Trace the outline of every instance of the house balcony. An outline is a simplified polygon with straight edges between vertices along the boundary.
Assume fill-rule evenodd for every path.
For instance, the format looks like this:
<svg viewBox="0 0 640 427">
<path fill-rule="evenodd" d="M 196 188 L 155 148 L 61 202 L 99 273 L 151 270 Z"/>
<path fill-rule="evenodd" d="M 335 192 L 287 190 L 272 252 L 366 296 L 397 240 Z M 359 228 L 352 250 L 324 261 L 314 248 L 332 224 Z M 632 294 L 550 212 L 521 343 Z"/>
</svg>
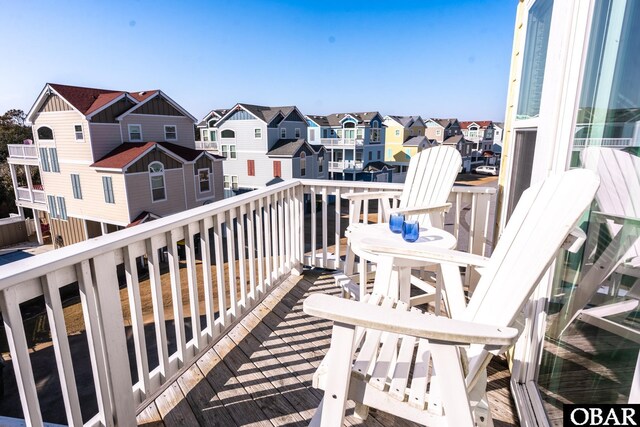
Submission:
<svg viewBox="0 0 640 427">
<path fill-rule="evenodd" d="M 636 141 L 632 138 L 575 138 L 573 146 L 574 151 L 584 149 L 585 147 L 592 146 L 612 148 L 621 149 L 626 147 L 637 146 L 640 144 L 640 141 Z"/>
<path fill-rule="evenodd" d="M 363 147 L 364 143 L 363 139 L 359 138 L 321 138 L 320 143 L 326 147 L 331 148 L 359 148 Z"/>
<path fill-rule="evenodd" d="M 332 172 L 355 171 L 359 171 L 363 170 L 364 166 L 363 161 L 358 161 L 349 160 L 345 161 L 329 161 L 329 171 Z"/>
<path fill-rule="evenodd" d="M 9 152 L 8 162 L 13 164 L 28 165 L 38 165 L 38 150 L 35 145 L 19 144 L 8 144 L 8 154 Z"/>
<path fill-rule="evenodd" d="M 0 402 L 0 416 L 24 418 L 28 426 L 49 423 L 96 426 L 148 424 L 183 425 L 307 424 L 323 394 L 311 386 L 311 377 L 327 350 L 331 323 L 304 315 L 300 307 L 307 294 L 318 292 L 338 294 L 329 270 L 341 268 L 346 250 L 345 232 L 350 208 L 340 195 L 348 192 L 398 191 L 400 184 L 311 180 L 291 180 L 109 234 L 0 267 L 0 304 L 6 337 L 4 380 L 4 397 Z M 492 249 L 491 223 L 495 204 L 495 188 L 455 186 L 448 200 L 453 204 L 445 219 L 446 229 L 458 238 L 458 249 L 486 256 Z M 515 424 L 516 416 L 510 400 L 506 363 L 500 359 L 490 366 L 490 392 L 496 420 Z M 365 204 L 363 215 L 371 222 L 381 221 L 378 207 Z M 377 412 L 366 425 L 389 425 L 394 419 Z M 475 276 L 469 273 L 464 279 L 466 286 L 474 286 Z M 346 421 L 360 424 L 352 415 Z"/>
<path fill-rule="evenodd" d="M 217 152 L 219 149 L 219 147 L 217 142 L 202 141 L 195 141 L 195 146 L 196 150 L 204 150 Z"/>
<path fill-rule="evenodd" d="M 24 207 L 31 207 L 31 205 L 37 205 L 36 208 L 40 210 L 46 210 L 46 196 L 44 191 L 41 186 L 35 186 L 31 189 L 27 187 L 16 187 L 16 201 L 20 205 Z"/>
</svg>

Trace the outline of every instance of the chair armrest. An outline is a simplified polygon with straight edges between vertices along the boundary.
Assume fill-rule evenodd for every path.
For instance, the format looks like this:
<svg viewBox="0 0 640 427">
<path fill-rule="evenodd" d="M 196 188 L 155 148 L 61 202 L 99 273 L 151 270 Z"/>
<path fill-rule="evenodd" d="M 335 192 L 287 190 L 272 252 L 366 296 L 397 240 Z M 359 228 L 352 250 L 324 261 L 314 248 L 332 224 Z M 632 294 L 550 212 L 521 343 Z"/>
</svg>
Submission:
<svg viewBox="0 0 640 427">
<path fill-rule="evenodd" d="M 385 198 L 396 198 L 402 195 L 402 191 L 378 191 L 376 192 L 363 192 L 355 193 L 353 192 L 342 194 L 341 195 L 342 198 L 348 200 L 365 200 Z"/>
<path fill-rule="evenodd" d="M 448 212 L 452 205 L 451 203 L 444 203 L 446 204 L 439 205 L 420 207 L 402 208 L 398 208 L 390 209 L 390 214 L 396 213 L 400 213 L 408 215 L 426 214 L 439 211 Z"/>
<path fill-rule="evenodd" d="M 423 249 L 407 249 L 405 244 L 402 249 L 392 246 L 380 245 L 378 242 L 369 244 L 367 238 L 363 238 L 358 244 L 361 249 L 378 255 L 436 263 L 446 263 L 461 266 L 466 266 L 470 265 L 482 268 L 489 265 L 490 258 L 465 252 L 442 248 L 434 247 L 427 250 Z"/>
<path fill-rule="evenodd" d="M 579 227 L 575 226 L 569 234 L 563 243 L 561 247 L 566 250 L 572 253 L 577 253 L 587 239 L 586 233 Z"/>
<path fill-rule="evenodd" d="M 303 311 L 310 315 L 327 319 L 336 322 L 394 333 L 428 339 L 435 343 L 464 345 L 465 344 L 478 344 L 494 346 L 500 346 L 513 345 L 518 335 L 518 330 L 510 327 L 502 327 L 452 319 L 442 316 L 429 315 L 417 312 L 397 310 L 323 294 L 313 294 L 306 299 L 303 304 Z"/>
</svg>

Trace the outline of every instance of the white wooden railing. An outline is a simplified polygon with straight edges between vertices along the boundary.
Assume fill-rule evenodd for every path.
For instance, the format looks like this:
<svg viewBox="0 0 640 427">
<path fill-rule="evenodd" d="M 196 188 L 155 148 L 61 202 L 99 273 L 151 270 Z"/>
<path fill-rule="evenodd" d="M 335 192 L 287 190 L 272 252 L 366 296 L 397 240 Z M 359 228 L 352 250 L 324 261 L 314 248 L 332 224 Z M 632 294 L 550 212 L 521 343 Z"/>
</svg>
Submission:
<svg viewBox="0 0 640 427">
<path fill-rule="evenodd" d="M 582 148 L 588 146 L 596 146 L 614 148 L 622 148 L 634 145 L 633 144 L 633 138 L 574 138 L 574 148 Z"/>
<path fill-rule="evenodd" d="M 332 147 L 333 146 L 341 146 L 339 147 L 348 146 L 363 146 L 363 139 L 359 138 L 321 138 L 320 143 L 326 146 Z"/>
<path fill-rule="evenodd" d="M 364 166 L 362 161 L 354 161 L 348 160 L 350 161 L 333 161 L 329 162 L 329 167 L 330 171 L 340 171 L 348 169 L 362 170 Z"/>
<path fill-rule="evenodd" d="M 26 187 L 16 187 L 17 199 L 20 201 L 25 201 L 29 202 L 45 204 L 46 202 L 46 196 L 43 190 L 31 190 Z"/>
<path fill-rule="evenodd" d="M 9 157 L 25 159 L 38 159 L 38 151 L 36 145 L 16 144 L 8 144 Z"/>
<path fill-rule="evenodd" d="M 268 291 L 291 274 L 300 274 L 303 264 L 314 267 L 340 268 L 341 246 L 349 206 L 341 201 L 341 194 L 351 191 L 392 191 L 403 187 L 397 184 L 308 180 L 291 180 L 56 250 L 0 267 L 0 307 L 25 419 L 28 425 L 42 426 L 43 421 L 31 359 L 39 354 L 30 350 L 19 304 L 44 296 L 67 423 L 71 425 L 134 425 L 137 413 L 216 342 L 247 312 L 256 306 Z M 459 247 L 484 255 L 491 248 L 489 218 L 493 188 L 455 187 L 449 199 L 455 204 L 446 225 L 459 239 Z M 81 407 L 85 397 L 78 390 L 60 289 L 75 282 L 78 286 L 97 404 L 97 414 L 82 414 Z M 148 269 L 148 284 L 153 308 L 152 313 L 145 313 L 141 298 L 141 267 Z M 156 350 L 147 347 L 147 334 L 155 336 Z M 168 329 L 175 337 L 171 352 L 167 336 Z M 185 247 L 182 278 L 179 249 Z M 171 297 L 171 305 L 165 308 L 163 290 Z M 127 331 L 130 327 L 130 334 L 131 353 L 127 348 Z M 125 324 L 123 306 L 131 313 Z M 193 332 L 187 340 L 186 329 Z M 82 378 L 91 385 L 92 378 Z"/>
<path fill-rule="evenodd" d="M 205 150 L 218 151 L 218 143 L 216 142 L 200 141 L 196 141 L 195 144 L 195 148 L 198 150 Z"/>
</svg>

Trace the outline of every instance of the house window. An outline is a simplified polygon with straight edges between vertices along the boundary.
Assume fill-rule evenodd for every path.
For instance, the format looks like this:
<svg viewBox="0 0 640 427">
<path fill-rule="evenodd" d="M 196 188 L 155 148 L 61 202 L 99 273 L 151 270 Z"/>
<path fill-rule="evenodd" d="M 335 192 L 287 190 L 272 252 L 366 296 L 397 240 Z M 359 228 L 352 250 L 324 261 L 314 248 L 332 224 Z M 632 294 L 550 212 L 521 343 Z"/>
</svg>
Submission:
<svg viewBox="0 0 640 427">
<path fill-rule="evenodd" d="M 393 154 L 392 153 L 392 149 L 388 148 L 387 151 L 387 155 L 386 153 L 387 158 L 391 158 Z"/>
<path fill-rule="evenodd" d="M 362 128 L 357 128 L 356 131 L 356 139 L 363 139 L 364 137 L 364 129 Z"/>
<path fill-rule="evenodd" d="M 261 137 L 261 129 L 259 128 L 255 128 L 254 131 L 254 138 L 256 139 L 260 139 Z"/>
<path fill-rule="evenodd" d="M 235 133 L 234 131 L 229 129 L 226 129 L 221 131 L 221 138 L 235 138 Z"/>
<path fill-rule="evenodd" d="M 302 152 L 300 155 L 300 172 L 301 176 L 305 176 L 306 174 L 306 153 Z"/>
<path fill-rule="evenodd" d="M 236 150 L 236 146 L 234 143 L 233 145 L 229 145 L 229 154 L 231 159 L 236 159 L 237 157 Z"/>
<path fill-rule="evenodd" d="M 225 190 L 238 190 L 238 176 L 232 175 L 224 175 L 223 184 Z"/>
<path fill-rule="evenodd" d="M 42 170 L 46 172 L 50 172 L 51 171 L 48 152 L 47 148 L 40 148 L 40 159 Z"/>
<path fill-rule="evenodd" d="M 377 160 L 380 160 L 381 158 L 381 153 L 379 150 L 377 153 Z"/>
<path fill-rule="evenodd" d="M 400 136 L 400 130 L 395 130 L 395 136 Z"/>
<path fill-rule="evenodd" d="M 149 176 L 153 202 L 159 201 L 166 200 L 165 185 L 164 167 L 162 163 L 158 162 L 152 162 L 149 166 Z"/>
<path fill-rule="evenodd" d="M 209 136 L 208 131 L 204 130 L 202 130 L 202 139 L 203 141 L 207 141 L 209 140 Z"/>
<path fill-rule="evenodd" d="M 372 143 L 376 143 L 380 141 L 380 133 L 379 126 L 378 122 L 373 122 L 372 124 L 371 137 L 371 141 Z"/>
<path fill-rule="evenodd" d="M 216 120 L 212 120 L 208 122 L 208 127 L 214 127 L 216 123 Z"/>
<path fill-rule="evenodd" d="M 210 191 L 210 178 L 209 169 L 198 169 L 199 190 L 201 193 Z"/>
<path fill-rule="evenodd" d="M 62 197 L 58 196 L 57 199 L 59 211 L 58 210 L 59 216 L 59 218 L 63 220 L 67 220 L 68 218 L 67 216 L 66 205 L 64 197 Z"/>
<path fill-rule="evenodd" d="M 80 176 L 77 174 L 70 174 L 72 186 L 73 194 L 75 199 L 82 199 L 82 194 L 80 182 Z"/>
<path fill-rule="evenodd" d="M 78 141 L 80 141 L 84 140 L 83 131 L 82 125 L 74 125 L 75 140 Z"/>
<path fill-rule="evenodd" d="M 214 129 L 213 131 L 210 131 L 210 141 L 214 142 L 217 141 L 217 133 Z"/>
<path fill-rule="evenodd" d="M 319 174 L 322 174 L 323 172 L 323 168 L 324 158 L 322 157 L 318 157 L 318 170 Z"/>
<path fill-rule="evenodd" d="M 103 176 L 102 178 L 103 186 L 104 198 L 106 203 L 111 203 L 111 204 L 115 203 L 114 195 L 113 191 L 112 178 L 107 176 Z"/>
<path fill-rule="evenodd" d="M 44 126 L 39 128 L 38 127 L 37 133 L 39 141 L 40 140 L 53 140 L 54 138 L 53 132 L 51 128 Z"/>
<path fill-rule="evenodd" d="M 222 144 L 221 147 L 221 152 L 222 156 L 228 159 L 237 159 L 236 146 L 235 144 Z"/>
<path fill-rule="evenodd" d="M 273 174 L 274 178 L 276 178 L 281 177 L 282 173 L 281 172 L 281 161 L 274 161 L 273 164 Z"/>
<path fill-rule="evenodd" d="M 281 128 L 280 131 L 280 138 L 282 139 L 286 138 L 286 128 Z"/>
<path fill-rule="evenodd" d="M 54 196 L 47 196 L 49 208 L 49 216 L 52 218 L 58 218 L 57 208 L 56 201 Z"/>
<path fill-rule="evenodd" d="M 141 125 L 137 124 L 129 124 L 128 126 L 129 140 L 133 142 L 138 141 L 142 141 L 142 134 Z"/>
<path fill-rule="evenodd" d="M 300 128 L 295 128 L 295 134 L 294 132 L 295 138 L 300 138 L 301 134 L 301 132 Z"/>
<path fill-rule="evenodd" d="M 368 160 L 371 161 L 372 159 L 372 154 L 374 154 L 370 151 L 368 154 Z"/>
<path fill-rule="evenodd" d="M 310 129 L 309 132 L 309 140 L 311 141 L 315 141 L 315 131 L 317 130 L 313 129 Z"/>
<path fill-rule="evenodd" d="M 51 161 L 51 171 L 54 172 L 60 172 L 59 164 L 58 162 L 57 149 L 55 148 L 49 148 L 49 154 Z"/>
<path fill-rule="evenodd" d="M 177 127 L 174 125 L 166 125 L 164 126 L 165 140 L 171 141 L 169 140 L 177 140 Z"/>
<path fill-rule="evenodd" d="M 247 172 L 248 176 L 255 176 L 255 161 L 253 160 L 247 160 Z"/>
</svg>

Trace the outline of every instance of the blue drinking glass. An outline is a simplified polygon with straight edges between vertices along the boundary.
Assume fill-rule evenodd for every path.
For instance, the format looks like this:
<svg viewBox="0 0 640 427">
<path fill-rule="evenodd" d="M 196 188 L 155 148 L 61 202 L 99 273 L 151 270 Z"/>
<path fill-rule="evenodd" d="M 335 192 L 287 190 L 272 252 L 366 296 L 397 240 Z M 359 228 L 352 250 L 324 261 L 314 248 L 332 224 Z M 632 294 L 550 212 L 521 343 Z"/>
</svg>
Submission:
<svg viewBox="0 0 640 427">
<path fill-rule="evenodd" d="M 402 236 L 405 241 L 410 242 L 415 242 L 419 237 L 419 223 L 416 221 L 405 221 L 402 226 Z"/>
<path fill-rule="evenodd" d="M 402 231 L 404 220 L 405 219 L 403 214 L 393 213 L 390 217 L 389 226 L 390 230 L 394 233 L 401 233 Z"/>
</svg>

